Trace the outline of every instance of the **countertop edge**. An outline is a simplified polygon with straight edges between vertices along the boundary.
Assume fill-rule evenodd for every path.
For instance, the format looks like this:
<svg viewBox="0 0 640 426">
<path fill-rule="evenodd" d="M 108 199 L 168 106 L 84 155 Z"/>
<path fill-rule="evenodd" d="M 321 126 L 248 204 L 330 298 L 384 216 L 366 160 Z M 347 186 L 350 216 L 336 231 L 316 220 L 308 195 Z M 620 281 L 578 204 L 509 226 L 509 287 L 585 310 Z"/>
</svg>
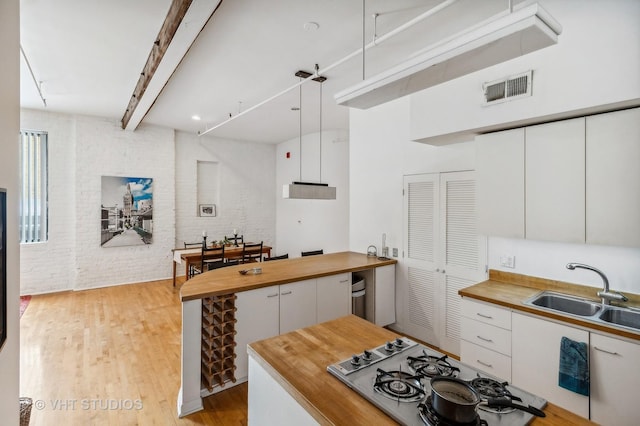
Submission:
<svg viewBox="0 0 640 426">
<path fill-rule="evenodd" d="M 322 255 L 257 263 L 263 270 L 262 274 L 256 275 L 246 274 L 243 279 L 247 282 L 238 285 L 236 277 L 240 277 L 238 270 L 246 269 L 247 265 L 236 265 L 209 271 L 194 278 L 198 278 L 198 284 L 201 288 L 207 279 L 212 282 L 212 290 L 205 290 L 193 291 L 192 288 L 197 281 L 187 280 L 181 289 L 181 302 L 200 299 L 207 297 L 216 296 L 252 290 L 260 288 L 334 275 L 343 273 L 356 272 L 384 266 L 397 264 L 397 260 L 391 259 L 370 258 L 365 254 L 353 252 L 340 252 Z M 289 264 L 293 267 L 300 267 L 300 272 L 283 274 L 269 274 L 269 270 L 276 264 L 282 265 Z M 337 258 L 331 263 L 331 267 L 324 267 L 305 269 L 309 264 L 329 258 Z M 344 266 L 340 266 L 340 255 L 345 257 Z M 362 262 L 353 262 L 353 257 L 362 258 Z M 219 276 L 220 281 L 216 282 Z"/>
<path fill-rule="evenodd" d="M 590 329 L 633 340 L 640 342 L 640 332 L 636 333 L 608 326 L 604 324 L 592 322 L 542 309 L 537 309 L 524 304 L 525 300 L 545 290 L 560 292 L 577 296 L 590 298 L 595 301 L 599 301 L 595 294 L 599 289 L 591 287 L 527 276 L 513 274 L 513 282 L 509 281 L 510 273 L 500 272 L 497 276 L 490 273 L 490 279 L 460 290 L 458 295 L 505 307 L 511 309 Z M 631 295 L 630 299 L 635 300 L 637 295 Z M 527 277 L 523 281 L 522 277 Z"/>
</svg>

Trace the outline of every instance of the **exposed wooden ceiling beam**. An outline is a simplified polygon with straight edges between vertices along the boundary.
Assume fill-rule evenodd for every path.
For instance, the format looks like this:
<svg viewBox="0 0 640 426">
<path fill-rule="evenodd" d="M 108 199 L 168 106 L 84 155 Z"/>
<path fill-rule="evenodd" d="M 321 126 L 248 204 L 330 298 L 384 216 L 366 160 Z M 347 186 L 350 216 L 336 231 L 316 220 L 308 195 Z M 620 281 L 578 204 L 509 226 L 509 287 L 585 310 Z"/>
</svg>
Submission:
<svg viewBox="0 0 640 426">
<path fill-rule="evenodd" d="M 122 128 L 125 129 L 139 102 L 144 94 L 172 40 L 193 0 L 173 0 L 169 10 L 144 66 L 121 122 Z"/>
</svg>

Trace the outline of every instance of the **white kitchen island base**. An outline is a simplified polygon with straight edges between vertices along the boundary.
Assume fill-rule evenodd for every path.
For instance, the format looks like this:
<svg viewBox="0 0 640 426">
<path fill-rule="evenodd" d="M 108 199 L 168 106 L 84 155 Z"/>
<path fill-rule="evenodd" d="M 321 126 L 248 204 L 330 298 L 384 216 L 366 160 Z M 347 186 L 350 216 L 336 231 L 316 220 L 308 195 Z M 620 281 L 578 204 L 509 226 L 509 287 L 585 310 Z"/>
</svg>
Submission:
<svg viewBox="0 0 640 426">
<path fill-rule="evenodd" d="M 248 418 L 248 424 L 264 426 L 310 426 L 319 424 L 285 389 L 249 354 Z"/>
</svg>

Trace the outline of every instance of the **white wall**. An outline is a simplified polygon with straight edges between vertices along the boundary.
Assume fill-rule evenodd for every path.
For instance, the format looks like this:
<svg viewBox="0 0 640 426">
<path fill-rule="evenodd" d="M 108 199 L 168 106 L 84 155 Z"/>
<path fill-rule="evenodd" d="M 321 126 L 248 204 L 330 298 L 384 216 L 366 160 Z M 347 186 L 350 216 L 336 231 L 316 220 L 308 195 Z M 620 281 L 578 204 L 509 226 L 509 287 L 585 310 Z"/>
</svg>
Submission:
<svg viewBox="0 0 640 426">
<path fill-rule="evenodd" d="M 2 69 L 0 81 L 0 187 L 7 189 L 8 206 L 7 219 L 7 339 L 0 350 L 0 418 L 3 424 L 14 425 L 19 423 L 19 330 L 19 292 L 20 286 L 19 265 L 20 261 L 18 239 L 18 151 L 19 115 L 19 0 L 8 0 L 0 2 L 0 58 L 2 58 Z"/>
<path fill-rule="evenodd" d="M 174 199 L 175 185 L 174 162 L 174 130 L 144 125 L 134 132 L 123 131 L 116 120 L 26 110 L 22 110 L 21 127 L 49 132 L 49 240 L 44 243 L 21 245 L 21 294 L 34 294 L 64 290 L 89 288 L 167 278 L 172 273 L 170 252 L 174 243 Z M 154 229 L 152 245 L 106 248 L 100 246 L 101 176 L 153 177 Z"/>
<path fill-rule="evenodd" d="M 559 45 L 368 110 L 351 109 L 350 118 L 350 250 L 363 252 L 370 243 L 380 247 L 381 234 L 386 231 L 388 247 L 403 247 L 402 225 L 403 221 L 402 176 L 408 174 L 469 169 L 475 168 L 475 145 L 471 142 L 437 147 L 410 141 L 415 137 L 433 136 L 445 140 L 449 133 L 456 133 L 482 126 L 514 120 L 518 114 L 544 116 L 557 112 L 559 108 L 577 108 L 565 99 L 565 95 L 580 92 L 581 106 L 599 106 L 601 102 L 640 98 L 640 71 L 639 2 L 631 0 L 618 0 L 614 2 L 545 0 L 543 4 L 564 27 Z M 532 241 L 489 238 L 489 267 L 499 269 L 499 255 L 504 254 L 516 255 L 516 268 L 509 271 L 595 286 L 599 286 L 598 277 L 586 271 L 567 271 L 563 266 L 570 261 L 589 263 L 604 270 L 611 278 L 612 288 L 640 294 L 640 251 L 625 248 L 548 243 Z M 480 105 L 479 82 L 534 68 L 534 90 L 535 106 L 528 100 L 508 102 L 500 106 L 485 108 Z M 400 258 L 396 276 L 398 316 L 397 328 L 401 331 L 404 318 L 402 303 L 406 282 L 404 263 Z M 596 83 L 607 80 L 607 92 L 597 89 Z M 578 68 L 582 73 L 570 74 L 563 70 Z M 601 19 L 608 25 L 594 25 Z"/>
<path fill-rule="evenodd" d="M 640 249 L 582 244 L 572 244 L 491 237 L 488 242 L 489 254 L 489 268 L 494 269 L 597 287 L 602 287 L 602 279 L 594 272 L 578 269 L 571 271 L 564 266 L 570 262 L 586 263 L 602 270 L 608 278 L 612 290 L 618 290 L 623 292 L 640 293 Z M 500 265 L 500 257 L 506 255 L 515 256 L 515 269 L 506 268 Z"/>
<path fill-rule="evenodd" d="M 406 321 L 403 302 L 406 298 L 406 272 L 402 262 L 403 238 L 403 175 L 468 170 L 473 168 L 475 159 L 475 146 L 472 142 L 440 147 L 436 147 L 409 141 L 409 111 L 410 103 L 408 98 L 403 98 L 365 111 L 351 109 L 350 116 L 351 157 L 350 172 L 351 192 L 349 230 L 350 238 L 349 245 L 351 251 L 366 252 L 368 245 L 374 244 L 380 254 L 382 233 L 386 233 L 386 243 L 389 248 L 398 248 L 400 254 L 399 263 L 396 269 L 396 290 L 397 322 L 394 327 L 401 332 Z"/>
<path fill-rule="evenodd" d="M 411 139 L 436 138 L 446 135 L 486 128 L 503 128 L 524 121 L 540 121 L 539 118 L 570 113 L 604 105 L 624 103 L 634 99 L 636 104 L 640 103 L 640 79 L 637 74 L 640 67 L 640 3 L 636 0 L 539 0 L 540 4 L 563 26 L 563 32 L 559 36 L 558 44 L 423 91 L 411 97 L 413 113 L 411 125 Z M 533 96 L 514 101 L 482 107 L 483 96 L 482 83 L 491 81 L 533 69 Z M 428 116 L 422 116 L 428 110 Z"/>
<path fill-rule="evenodd" d="M 48 198 L 49 226 L 47 242 L 21 245 L 21 294 L 29 294 L 72 289 L 75 282 L 75 259 L 76 253 L 75 244 L 76 232 L 75 149 L 75 120 L 73 116 L 23 109 L 20 116 L 20 125 L 23 129 L 48 131 Z"/>
<path fill-rule="evenodd" d="M 299 257 L 301 251 L 323 249 L 325 253 L 344 251 L 348 249 L 349 209 L 350 190 L 349 185 L 349 140 L 347 131 L 330 130 L 322 132 L 322 151 L 320 159 L 320 139 L 318 132 L 302 136 L 302 177 L 300 171 L 300 138 L 295 138 L 277 145 L 276 154 L 276 188 L 272 194 L 276 197 L 276 226 L 277 248 L 273 254 L 278 255 L 288 253 L 290 257 Z M 322 164 L 321 182 L 336 187 L 336 200 L 282 199 L 282 185 L 297 181 L 320 182 L 320 160 Z M 366 253 L 366 246 L 357 251 Z M 290 158 L 286 158 L 286 152 L 290 152 Z"/>
<path fill-rule="evenodd" d="M 176 230 L 175 241 L 176 247 L 182 246 L 184 242 L 196 242 L 202 240 L 202 231 L 206 230 L 208 234 L 208 241 L 219 240 L 226 236 L 231 236 L 233 229 L 237 229 L 239 234 L 244 235 L 246 241 L 264 241 L 264 244 L 273 246 L 276 242 L 275 227 L 275 200 L 273 196 L 275 180 L 275 149 L 273 145 L 226 140 L 205 136 L 201 137 L 183 132 L 176 132 L 175 167 L 176 171 L 175 216 Z M 217 162 L 219 173 L 217 215 L 213 217 L 198 217 L 197 176 L 197 161 Z"/>
</svg>

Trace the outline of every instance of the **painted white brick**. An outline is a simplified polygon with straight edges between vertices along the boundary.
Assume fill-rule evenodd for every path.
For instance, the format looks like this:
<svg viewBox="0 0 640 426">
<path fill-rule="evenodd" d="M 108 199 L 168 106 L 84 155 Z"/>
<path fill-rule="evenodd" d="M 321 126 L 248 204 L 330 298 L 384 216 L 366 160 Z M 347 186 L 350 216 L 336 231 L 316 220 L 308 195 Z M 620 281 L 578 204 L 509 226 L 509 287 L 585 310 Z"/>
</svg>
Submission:
<svg viewBox="0 0 640 426">
<path fill-rule="evenodd" d="M 210 240 L 230 236 L 235 227 L 250 240 L 262 240 L 269 245 L 275 245 L 275 149 L 273 145 L 240 142 L 201 137 L 155 126 L 142 125 L 135 132 L 123 131 L 116 120 L 22 109 L 21 114 L 21 128 L 47 131 L 49 135 L 49 240 L 45 243 L 21 245 L 21 294 L 33 294 L 98 287 L 168 278 L 172 271 L 172 248 L 182 246 L 183 241 L 199 241 L 203 230 L 207 230 Z M 147 246 L 102 248 L 100 242 L 101 179 L 102 175 L 145 177 L 154 178 L 154 228 L 153 243 Z M 197 205 L 196 166 L 198 160 L 219 162 L 221 179 L 217 217 L 198 217 Z"/>
<path fill-rule="evenodd" d="M 275 146 L 268 144 L 251 143 L 214 138 L 206 136 L 201 137 L 183 132 L 176 132 L 176 247 L 182 246 L 184 242 L 192 242 L 201 241 L 203 229 L 207 231 L 209 241 L 222 239 L 225 235 L 230 237 L 234 228 L 248 241 L 263 241 L 265 245 L 275 246 L 275 199 L 273 195 L 275 190 Z M 197 161 L 217 162 L 219 166 L 219 199 L 216 217 L 198 217 L 197 182 Z"/>
<path fill-rule="evenodd" d="M 171 250 L 175 241 L 174 213 L 175 207 L 174 130 L 153 126 L 142 126 L 134 132 L 123 131 L 116 120 L 25 110 L 21 110 L 21 128 L 47 131 L 49 135 L 49 240 L 45 243 L 21 245 L 21 294 L 33 294 L 64 290 L 89 288 L 167 278 L 171 275 Z M 154 178 L 154 243 L 148 246 L 101 248 L 100 241 L 101 179 L 102 175 L 147 177 Z"/>
</svg>

